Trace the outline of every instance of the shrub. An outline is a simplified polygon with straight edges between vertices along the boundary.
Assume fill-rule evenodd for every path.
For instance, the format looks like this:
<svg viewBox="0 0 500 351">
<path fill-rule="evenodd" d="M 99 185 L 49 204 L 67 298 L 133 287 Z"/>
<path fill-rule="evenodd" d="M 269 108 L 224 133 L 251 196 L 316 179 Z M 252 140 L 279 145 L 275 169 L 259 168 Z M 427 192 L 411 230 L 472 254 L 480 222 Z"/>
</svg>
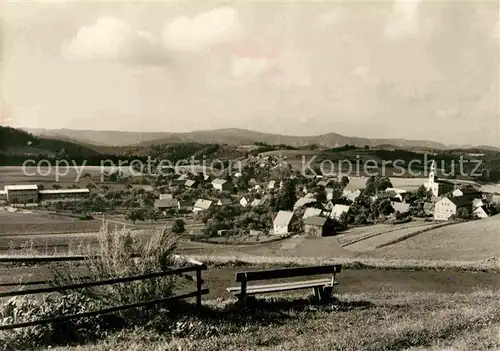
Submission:
<svg viewBox="0 0 500 351">
<path fill-rule="evenodd" d="M 42 344 L 57 344 L 77 341 L 81 342 L 91 340 L 100 336 L 107 330 L 120 326 L 120 318 L 107 316 L 96 318 L 82 318 L 65 321 L 27 327 L 4 332 L 0 332 L 0 349 L 15 349 L 26 348 Z M 42 319 L 91 311 L 99 308 L 99 304 L 78 294 L 58 295 L 17 296 L 10 299 L 0 307 L 0 320 L 3 325 L 26 322 Z"/>
<path fill-rule="evenodd" d="M 112 278 L 125 277 L 158 272 L 172 268 L 175 264 L 174 256 L 176 239 L 173 235 L 164 229 L 160 230 L 154 229 L 149 240 L 141 241 L 126 228 L 109 230 L 107 226 L 102 226 L 98 236 L 98 249 L 87 248 L 86 254 L 88 258 L 83 261 L 81 270 L 53 270 L 54 277 L 53 284 L 57 286 L 79 283 L 85 281 L 94 281 Z M 170 296 L 174 286 L 174 276 L 162 277 L 81 289 L 75 293 L 99 302 L 104 306 L 109 306 L 132 303 Z M 87 277 L 82 280 L 82 276 Z"/>
</svg>

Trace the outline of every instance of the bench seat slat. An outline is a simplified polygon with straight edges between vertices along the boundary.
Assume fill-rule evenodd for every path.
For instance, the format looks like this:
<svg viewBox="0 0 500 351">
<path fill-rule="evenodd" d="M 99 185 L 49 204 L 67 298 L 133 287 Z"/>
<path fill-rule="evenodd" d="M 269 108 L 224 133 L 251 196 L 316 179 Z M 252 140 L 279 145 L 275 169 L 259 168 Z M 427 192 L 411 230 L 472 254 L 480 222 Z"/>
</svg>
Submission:
<svg viewBox="0 0 500 351">
<path fill-rule="evenodd" d="M 326 266 L 302 267 L 284 268 L 265 270 L 254 271 L 240 272 L 236 273 L 236 282 L 249 281 L 263 280 L 285 278 L 289 278 L 301 276 L 307 276 L 340 273 L 342 266 L 340 265 L 330 265 Z"/>
<path fill-rule="evenodd" d="M 303 289 L 321 286 L 331 286 L 331 279 L 318 279 L 314 280 L 296 282 L 290 282 L 273 284 L 259 285 L 247 286 L 247 294 L 249 295 L 263 293 L 284 291 L 293 290 Z M 241 292 L 241 287 L 230 287 L 226 290 L 238 296 Z M 339 283 L 334 282 L 334 286 Z"/>
</svg>

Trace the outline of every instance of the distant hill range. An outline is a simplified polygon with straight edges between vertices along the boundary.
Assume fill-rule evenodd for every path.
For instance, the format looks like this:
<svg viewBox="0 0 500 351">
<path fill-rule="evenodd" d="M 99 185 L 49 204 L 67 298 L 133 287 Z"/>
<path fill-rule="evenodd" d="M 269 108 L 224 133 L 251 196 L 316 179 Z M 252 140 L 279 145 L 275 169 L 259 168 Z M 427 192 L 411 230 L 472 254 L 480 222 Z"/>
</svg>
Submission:
<svg viewBox="0 0 500 351">
<path fill-rule="evenodd" d="M 49 137 L 37 136 L 23 130 L 7 127 L 0 126 L 0 138 L 1 144 L 0 151 L 0 155 L 16 156 L 45 155 L 53 157 L 60 155 L 82 156 L 96 156 L 101 153 L 92 146 L 86 145 L 74 140 L 68 140 L 68 138 Z"/>
<path fill-rule="evenodd" d="M 308 145 L 320 145 L 324 147 L 339 147 L 347 144 L 359 147 L 367 145 L 371 147 L 381 146 L 385 148 L 392 147 L 405 149 L 440 150 L 449 149 L 450 147 L 441 143 L 427 140 L 385 139 L 374 139 L 355 137 L 349 137 L 334 133 L 312 136 L 291 136 L 258 132 L 244 129 L 230 128 L 223 129 L 196 131 L 185 133 L 147 132 L 106 131 L 59 129 L 55 130 L 39 129 L 24 129 L 34 135 L 76 142 L 82 144 L 106 146 L 147 146 L 155 144 L 166 144 L 192 142 L 203 143 L 211 143 L 235 145 L 253 144 L 257 142 L 274 145 L 281 144 L 297 147 Z M 500 148 L 489 146 L 476 147 L 466 146 L 460 146 L 460 148 L 469 148 L 500 151 Z"/>
</svg>

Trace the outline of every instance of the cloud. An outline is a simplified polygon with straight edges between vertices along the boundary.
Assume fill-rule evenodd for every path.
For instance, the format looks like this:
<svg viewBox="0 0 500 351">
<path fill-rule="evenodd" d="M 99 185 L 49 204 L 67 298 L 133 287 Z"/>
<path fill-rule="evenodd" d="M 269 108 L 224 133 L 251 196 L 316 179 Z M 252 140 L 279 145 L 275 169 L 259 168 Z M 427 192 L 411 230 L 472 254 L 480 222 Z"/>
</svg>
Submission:
<svg viewBox="0 0 500 351">
<path fill-rule="evenodd" d="M 94 24 L 82 27 L 78 30 L 76 35 L 67 45 L 63 46 L 63 56 L 72 59 L 95 59 L 114 60 L 150 64 L 162 64 L 168 62 L 166 58 L 166 49 L 154 37 L 151 33 L 144 31 L 135 29 L 126 22 L 112 17 L 101 17 Z"/>
<path fill-rule="evenodd" d="M 363 76 L 369 73 L 370 71 L 369 67 L 361 65 L 354 68 L 352 74 L 355 76 Z"/>
<path fill-rule="evenodd" d="M 332 10 L 334 11 L 327 12 L 322 14 L 317 17 L 317 25 L 321 27 L 327 27 L 333 25 L 337 23 L 341 20 L 342 16 L 343 13 L 339 10 Z"/>
<path fill-rule="evenodd" d="M 201 50 L 211 46 L 225 42 L 234 38 L 237 34 L 240 28 L 238 12 L 230 7 L 221 7 L 202 13 L 190 18 L 185 16 L 178 17 L 166 26 L 163 32 L 163 39 L 168 48 L 175 50 Z"/>
<path fill-rule="evenodd" d="M 255 57 L 233 57 L 231 63 L 231 75 L 235 78 L 252 78 L 256 77 L 270 69 L 271 65 L 269 59 L 262 57 L 257 58 Z"/>
<path fill-rule="evenodd" d="M 459 114 L 459 110 L 456 108 L 446 108 L 444 109 L 439 109 L 435 111 L 435 115 L 438 117 L 443 118 L 450 118 L 457 117 Z"/>
<path fill-rule="evenodd" d="M 385 27 L 385 35 L 392 39 L 397 39 L 418 33 L 419 29 L 419 8 L 422 0 L 395 0 L 392 7 L 392 12 L 390 15 Z"/>
</svg>

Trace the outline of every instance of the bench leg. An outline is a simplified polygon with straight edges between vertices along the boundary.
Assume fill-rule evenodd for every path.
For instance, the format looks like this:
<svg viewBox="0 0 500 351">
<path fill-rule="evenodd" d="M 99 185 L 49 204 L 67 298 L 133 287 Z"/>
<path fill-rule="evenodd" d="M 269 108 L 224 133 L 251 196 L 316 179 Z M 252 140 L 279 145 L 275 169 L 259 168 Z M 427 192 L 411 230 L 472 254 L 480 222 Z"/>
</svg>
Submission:
<svg viewBox="0 0 500 351">
<path fill-rule="evenodd" d="M 319 302 L 322 300 L 323 290 L 323 288 L 321 287 L 315 287 L 313 288 L 314 296 L 316 301 Z"/>
<path fill-rule="evenodd" d="M 239 303 L 242 304 L 240 305 L 244 307 L 245 306 L 247 301 L 246 294 L 240 294 L 239 297 Z"/>
<path fill-rule="evenodd" d="M 332 296 L 333 291 L 333 287 L 329 286 L 324 286 L 323 289 L 321 298 L 323 302 L 325 302 L 330 301 L 330 300 Z"/>
</svg>

